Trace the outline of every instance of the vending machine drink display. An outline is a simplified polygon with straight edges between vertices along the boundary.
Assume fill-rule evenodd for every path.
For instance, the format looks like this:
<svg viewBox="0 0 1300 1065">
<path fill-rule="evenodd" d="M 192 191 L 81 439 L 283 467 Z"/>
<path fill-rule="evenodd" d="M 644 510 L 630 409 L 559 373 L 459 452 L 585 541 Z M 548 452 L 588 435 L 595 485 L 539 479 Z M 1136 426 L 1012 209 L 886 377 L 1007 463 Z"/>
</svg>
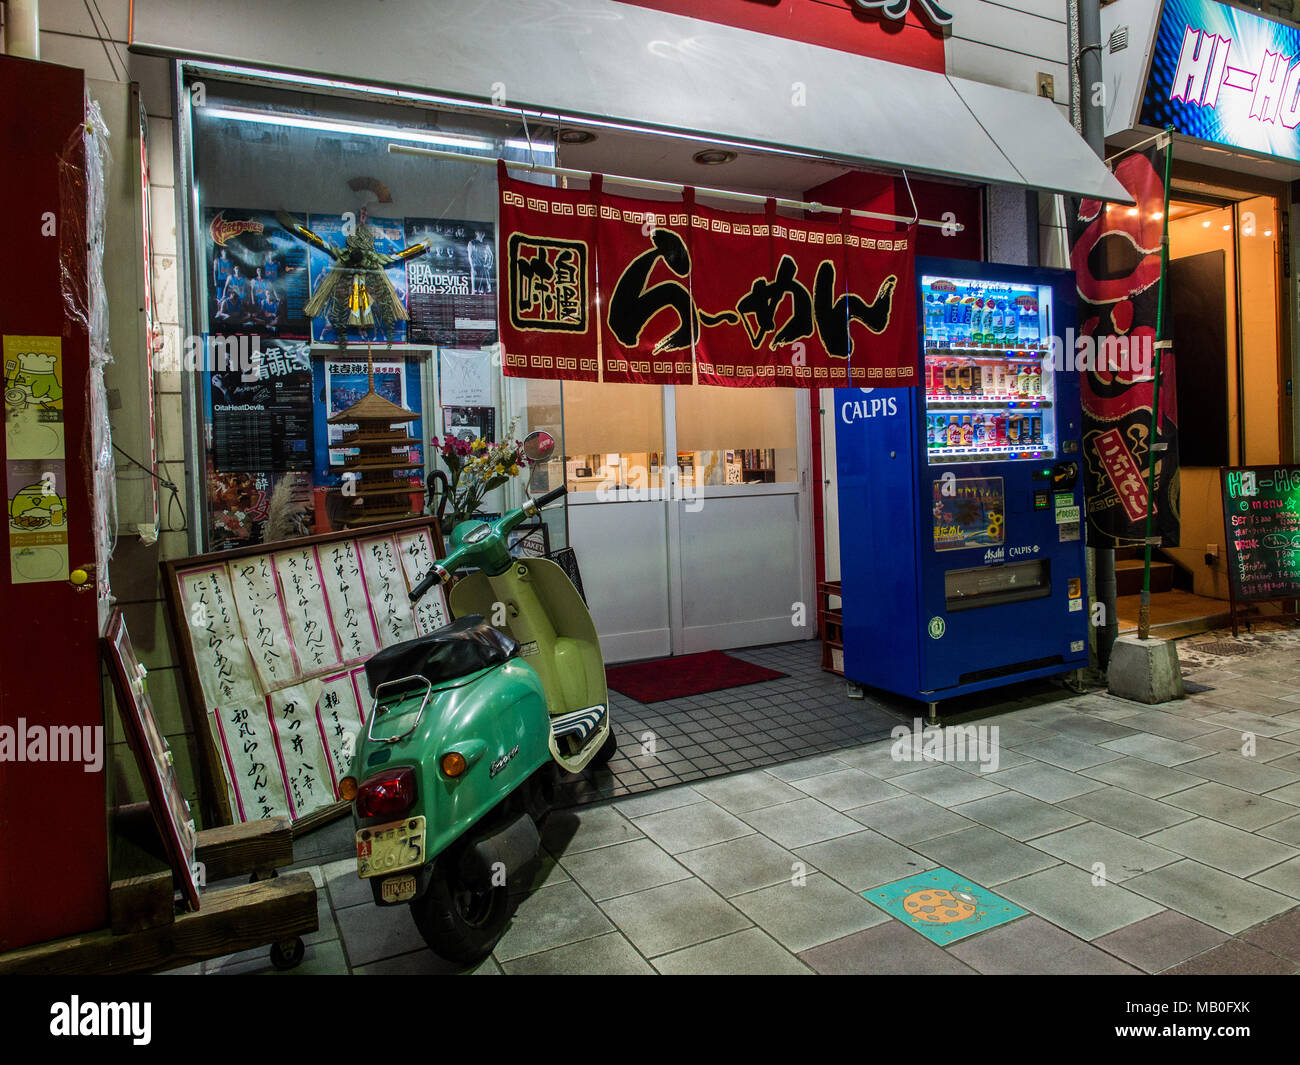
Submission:
<svg viewBox="0 0 1300 1065">
<path fill-rule="evenodd" d="M 957 695 L 1084 666 L 1088 661 L 1082 505 L 1080 395 L 1077 374 L 1057 368 L 1061 343 L 1075 323 L 1074 276 L 1070 272 L 962 261 L 917 259 L 920 386 L 905 390 L 837 389 L 837 458 L 845 677 L 933 704 Z"/>
</svg>

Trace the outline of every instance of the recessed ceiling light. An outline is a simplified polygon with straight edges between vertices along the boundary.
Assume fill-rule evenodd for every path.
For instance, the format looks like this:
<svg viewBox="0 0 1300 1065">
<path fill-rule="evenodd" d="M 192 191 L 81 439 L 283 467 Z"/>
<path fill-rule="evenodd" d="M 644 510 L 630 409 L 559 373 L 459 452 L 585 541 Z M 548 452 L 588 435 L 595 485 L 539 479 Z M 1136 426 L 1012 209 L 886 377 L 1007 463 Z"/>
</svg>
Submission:
<svg viewBox="0 0 1300 1065">
<path fill-rule="evenodd" d="M 597 135 L 589 130 L 573 128 L 564 128 L 557 133 L 557 139 L 562 143 L 572 145 L 591 143 L 597 139 Z"/>
<path fill-rule="evenodd" d="M 1267 236 L 1272 236 L 1272 230 L 1267 230 L 1265 231 L 1264 232 L 1264 236 L 1269 237 Z"/>
<path fill-rule="evenodd" d="M 729 150 L 715 149 L 708 149 L 695 153 L 692 157 L 694 162 L 701 165 L 720 165 L 728 163 L 737 158 L 737 153 Z"/>
<path fill-rule="evenodd" d="M 1132 207 L 1128 209 L 1128 216 L 1136 216 L 1139 212 L 1137 207 Z"/>
<path fill-rule="evenodd" d="M 1231 225 L 1230 224 L 1226 224 L 1221 227 L 1225 231 L 1230 231 L 1231 227 Z"/>
<path fill-rule="evenodd" d="M 1211 224 L 1211 222 L 1207 220 L 1202 223 L 1203 228 L 1209 228 Z"/>
</svg>

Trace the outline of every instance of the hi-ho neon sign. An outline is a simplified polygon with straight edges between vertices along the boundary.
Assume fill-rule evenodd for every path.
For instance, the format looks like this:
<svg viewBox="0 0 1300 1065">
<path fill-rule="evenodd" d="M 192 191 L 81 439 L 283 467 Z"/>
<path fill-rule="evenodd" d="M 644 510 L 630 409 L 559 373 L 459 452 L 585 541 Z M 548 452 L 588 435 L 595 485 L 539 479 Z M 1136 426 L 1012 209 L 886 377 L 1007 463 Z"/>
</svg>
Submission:
<svg viewBox="0 0 1300 1065">
<path fill-rule="evenodd" d="M 1189 136 L 1292 159 L 1300 157 L 1300 29 L 1209 0 L 1166 0 L 1152 54 L 1151 71 L 1144 95 L 1139 123 L 1159 128 L 1169 125 Z"/>
</svg>

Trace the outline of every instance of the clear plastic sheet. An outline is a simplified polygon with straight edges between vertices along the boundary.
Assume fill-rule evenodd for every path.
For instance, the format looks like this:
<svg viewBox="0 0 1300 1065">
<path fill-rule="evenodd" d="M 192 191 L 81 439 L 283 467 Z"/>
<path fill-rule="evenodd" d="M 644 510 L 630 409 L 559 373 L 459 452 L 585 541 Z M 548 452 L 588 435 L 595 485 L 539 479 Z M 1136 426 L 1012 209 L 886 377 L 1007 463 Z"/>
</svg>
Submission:
<svg viewBox="0 0 1300 1065">
<path fill-rule="evenodd" d="M 116 481 L 104 373 L 105 366 L 112 360 L 108 321 L 108 298 L 104 279 L 105 195 L 107 173 L 111 163 L 107 129 L 98 103 L 86 96 L 84 122 L 71 134 L 60 159 L 60 270 L 62 293 L 69 316 L 84 328 L 88 337 L 86 463 L 88 496 L 94 509 L 95 573 L 101 632 L 106 630 L 111 596 L 108 567 L 116 541 Z"/>
</svg>

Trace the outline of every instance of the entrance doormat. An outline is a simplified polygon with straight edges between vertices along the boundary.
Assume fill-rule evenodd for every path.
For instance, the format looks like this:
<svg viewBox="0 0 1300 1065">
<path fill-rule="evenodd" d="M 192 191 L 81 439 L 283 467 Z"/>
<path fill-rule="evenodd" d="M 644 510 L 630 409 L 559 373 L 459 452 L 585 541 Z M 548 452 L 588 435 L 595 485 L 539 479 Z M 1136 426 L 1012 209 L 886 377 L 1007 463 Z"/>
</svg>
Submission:
<svg viewBox="0 0 1300 1065">
<path fill-rule="evenodd" d="M 861 892 L 864 898 L 933 942 L 942 946 L 1025 916 L 1027 911 L 952 871 L 938 868 Z"/>
<path fill-rule="evenodd" d="M 787 674 L 750 663 L 717 650 L 667 658 L 606 669 L 607 686 L 643 704 L 737 687 L 787 676 Z"/>
</svg>

